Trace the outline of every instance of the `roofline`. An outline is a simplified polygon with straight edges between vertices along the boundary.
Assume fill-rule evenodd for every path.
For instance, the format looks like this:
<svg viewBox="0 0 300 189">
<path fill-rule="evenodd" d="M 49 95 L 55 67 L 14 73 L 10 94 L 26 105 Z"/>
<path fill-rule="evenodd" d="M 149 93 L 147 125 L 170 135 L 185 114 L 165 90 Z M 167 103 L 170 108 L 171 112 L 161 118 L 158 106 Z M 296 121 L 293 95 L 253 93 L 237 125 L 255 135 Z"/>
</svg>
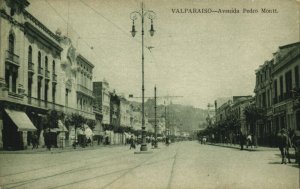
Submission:
<svg viewBox="0 0 300 189">
<path fill-rule="evenodd" d="M 93 68 L 94 68 L 94 65 L 82 55 L 80 54 L 78 54 L 77 58 L 83 59 L 82 60 Z"/>
<path fill-rule="evenodd" d="M 289 44 L 283 46 L 279 46 L 279 49 L 283 49 L 286 48 L 297 45 L 300 45 L 300 42 L 297 42 Z"/>
</svg>

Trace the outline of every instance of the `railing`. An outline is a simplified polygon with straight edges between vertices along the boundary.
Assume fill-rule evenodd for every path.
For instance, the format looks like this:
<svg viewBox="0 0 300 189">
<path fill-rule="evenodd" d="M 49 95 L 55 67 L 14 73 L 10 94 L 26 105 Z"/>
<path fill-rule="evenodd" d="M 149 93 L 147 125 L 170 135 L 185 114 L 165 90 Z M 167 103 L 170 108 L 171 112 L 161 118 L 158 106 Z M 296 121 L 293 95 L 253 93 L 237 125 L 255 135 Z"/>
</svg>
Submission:
<svg viewBox="0 0 300 189">
<path fill-rule="evenodd" d="M 32 97 L 28 97 L 28 104 L 32 105 L 33 106 L 45 109 L 52 108 L 50 109 L 55 109 L 59 111 L 64 111 L 64 106 L 50 102 L 40 99 L 39 99 Z"/>
<path fill-rule="evenodd" d="M 93 91 L 79 84 L 77 84 L 77 91 L 92 97 L 95 97 L 93 95 Z"/>
<path fill-rule="evenodd" d="M 34 63 L 30 62 L 28 62 L 28 71 L 33 72 L 34 72 Z"/>
<path fill-rule="evenodd" d="M 28 97 L 28 104 L 32 105 L 30 106 L 38 107 L 44 109 L 55 109 L 55 110 L 70 114 L 72 113 L 76 113 L 81 115 L 87 118 L 91 119 L 95 119 L 95 114 L 92 112 L 88 112 L 84 111 L 69 107 L 66 107 L 62 105 L 47 101 L 40 99 L 39 99 L 32 97 Z"/>
<path fill-rule="evenodd" d="M 13 63 L 17 65 L 19 65 L 19 56 L 14 54 L 14 53 L 10 51 L 6 51 L 6 60 Z"/>
</svg>

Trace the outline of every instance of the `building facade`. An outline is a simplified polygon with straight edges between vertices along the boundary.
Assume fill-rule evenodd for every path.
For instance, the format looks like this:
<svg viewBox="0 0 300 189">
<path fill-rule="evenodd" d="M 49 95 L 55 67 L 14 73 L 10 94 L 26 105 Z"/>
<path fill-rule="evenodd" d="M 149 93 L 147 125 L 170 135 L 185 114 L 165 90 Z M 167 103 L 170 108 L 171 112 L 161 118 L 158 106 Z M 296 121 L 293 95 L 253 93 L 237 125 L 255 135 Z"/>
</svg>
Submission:
<svg viewBox="0 0 300 189">
<path fill-rule="evenodd" d="M 300 91 L 299 93 L 300 85 L 300 76 L 299 72 L 300 66 L 300 43 L 291 44 L 279 47 L 279 50 L 275 53 L 274 58 L 274 65 L 272 73 L 273 83 L 273 128 L 277 131 L 281 128 L 289 128 L 300 132 L 300 124 L 299 101 Z"/>
<path fill-rule="evenodd" d="M 82 56 L 78 54 L 72 45 L 71 40 L 63 36 L 58 32 L 54 33 L 30 13 L 26 11 L 26 7 L 29 6 L 29 2 L 25 0 L 20 1 L 14 0 L 0 1 L 0 33 L 1 35 L 0 46 L 0 129 L 2 130 L 0 140 L 0 148 L 9 149 L 25 149 L 29 140 L 29 136 L 32 132 L 36 132 L 41 137 L 43 133 L 43 129 L 49 127 L 44 121 L 50 109 L 66 114 L 77 113 L 81 114 L 88 119 L 95 119 L 92 106 L 92 101 L 93 97 L 91 91 L 86 91 L 91 89 L 91 82 L 93 65 Z M 85 83 L 77 83 L 82 80 L 77 80 L 80 63 L 88 69 L 85 74 L 86 78 Z M 77 102 L 83 99 L 84 102 L 80 107 Z M 86 89 L 82 90 L 83 84 Z"/>
<path fill-rule="evenodd" d="M 273 141 L 277 133 L 283 128 L 294 130 L 300 134 L 299 96 L 300 96 L 299 86 L 300 48 L 300 43 L 295 43 L 282 46 L 280 46 L 277 52 L 273 53 L 273 57 L 270 61 L 266 61 L 256 72 L 256 84 L 255 89 L 256 107 L 263 109 L 263 119 L 257 121 L 256 125 L 257 129 L 257 134 L 263 144 L 273 144 L 272 139 L 273 137 Z"/>
<path fill-rule="evenodd" d="M 123 127 L 131 127 L 131 123 L 132 111 L 130 104 L 130 102 L 125 98 L 121 96 L 120 99 L 120 126 Z"/>
<path fill-rule="evenodd" d="M 102 113 L 101 120 L 101 124 L 105 126 L 111 125 L 110 124 L 110 98 L 109 83 L 105 80 L 101 81 L 103 82 L 93 82 L 93 90 L 95 98 L 95 107 Z"/>
</svg>

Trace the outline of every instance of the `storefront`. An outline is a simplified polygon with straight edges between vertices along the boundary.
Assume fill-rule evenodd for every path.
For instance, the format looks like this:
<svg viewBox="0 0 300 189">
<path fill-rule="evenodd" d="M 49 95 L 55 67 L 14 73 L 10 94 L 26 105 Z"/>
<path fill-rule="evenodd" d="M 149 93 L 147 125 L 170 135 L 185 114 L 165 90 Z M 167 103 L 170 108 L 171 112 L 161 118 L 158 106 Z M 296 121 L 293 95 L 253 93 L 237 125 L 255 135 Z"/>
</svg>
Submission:
<svg viewBox="0 0 300 189">
<path fill-rule="evenodd" d="M 20 110 L 6 109 L 6 108 L 2 111 L 3 125 L 2 132 L 3 144 L 3 148 L 6 150 L 19 150 L 26 149 L 27 147 L 27 132 L 31 131 L 32 132 L 37 130 L 29 118 L 26 113 Z"/>
</svg>

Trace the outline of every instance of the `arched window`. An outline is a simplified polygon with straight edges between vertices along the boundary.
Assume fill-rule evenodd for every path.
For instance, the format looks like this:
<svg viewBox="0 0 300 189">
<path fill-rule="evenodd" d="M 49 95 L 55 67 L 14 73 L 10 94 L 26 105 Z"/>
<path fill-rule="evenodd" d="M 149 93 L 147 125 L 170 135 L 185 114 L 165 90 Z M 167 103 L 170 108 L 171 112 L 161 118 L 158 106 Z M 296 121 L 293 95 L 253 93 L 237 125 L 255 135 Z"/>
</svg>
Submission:
<svg viewBox="0 0 300 189">
<path fill-rule="evenodd" d="M 13 34 L 10 34 L 9 37 L 9 49 L 8 47 L 9 52 L 13 54 L 14 52 L 14 43 L 15 39 Z"/>
</svg>

